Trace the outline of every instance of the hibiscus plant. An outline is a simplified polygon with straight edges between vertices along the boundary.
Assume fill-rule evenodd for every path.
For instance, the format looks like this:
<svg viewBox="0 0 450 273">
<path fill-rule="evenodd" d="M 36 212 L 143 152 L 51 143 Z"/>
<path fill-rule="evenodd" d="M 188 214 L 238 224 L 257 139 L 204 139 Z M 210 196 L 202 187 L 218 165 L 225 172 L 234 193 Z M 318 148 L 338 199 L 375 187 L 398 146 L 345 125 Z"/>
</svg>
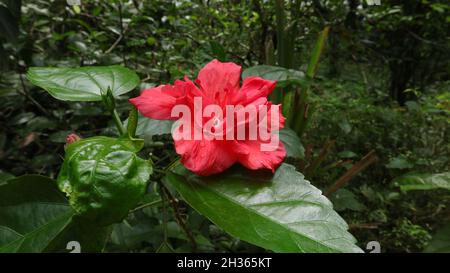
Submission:
<svg viewBox="0 0 450 273">
<path fill-rule="evenodd" d="M 116 102 L 138 86 L 140 82 L 138 75 L 129 69 L 121 66 L 66 68 L 31 68 L 26 75 L 29 81 L 45 90 L 56 99 L 64 101 L 100 102 L 111 115 L 117 129 L 117 137 L 103 136 L 84 137 L 72 134 L 67 137 L 64 160 L 56 180 L 38 175 L 27 175 L 12 179 L 0 185 L 0 224 L 9 228 L 0 239 L 0 252 L 36 252 L 65 250 L 69 242 L 78 242 L 82 252 L 101 252 L 110 236 L 113 224 L 123 221 L 129 213 L 145 205 L 145 196 L 150 191 L 157 191 L 167 206 L 179 198 L 230 235 L 265 249 L 276 252 L 362 252 L 355 239 L 348 231 L 348 225 L 333 209 L 332 203 L 292 165 L 286 163 L 288 158 L 300 158 L 303 151 L 296 132 L 289 128 L 290 119 L 297 113 L 282 111 L 283 100 L 274 102 L 267 98 L 277 86 L 282 87 L 287 80 L 303 80 L 301 72 L 266 66 L 251 68 L 241 73 L 241 67 L 233 63 L 223 63 L 213 59 L 201 69 L 196 80 L 185 79 L 143 90 L 139 96 L 129 100 L 129 118 L 123 121 L 117 111 Z M 159 134 L 141 129 L 150 123 L 157 125 L 151 128 L 172 134 L 175 152 L 180 157 L 162 166 L 150 155 L 143 152 L 146 148 L 164 145 L 163 149 L 172 149 L 170 145 L 155 142 L 145 134 Z M 266 137 L 250 135 L 253 122 L 257 123 L 257 131 L 266 133 Z M 234 112 L 228 112 L 228 106 L 234 107 Z M 265 123 L 264 128 L 257 121 Z M 244 129 L 239 135 L 239 128 Z"/>
</svg>

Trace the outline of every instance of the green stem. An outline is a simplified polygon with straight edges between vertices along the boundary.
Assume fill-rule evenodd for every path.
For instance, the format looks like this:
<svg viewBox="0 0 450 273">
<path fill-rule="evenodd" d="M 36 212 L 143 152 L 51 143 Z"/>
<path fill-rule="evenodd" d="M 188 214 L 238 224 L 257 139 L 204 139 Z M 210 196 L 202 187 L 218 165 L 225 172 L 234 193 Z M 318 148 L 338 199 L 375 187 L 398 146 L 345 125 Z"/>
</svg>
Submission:
<svg viewBox="0 0 450 273">
<path fill-rule="evenodd" d="M 123 135 L 125 133 L 125 129 L 124 128 L 121 120 L 116 110 L 117 109 L 114 109 L 111 114 L 112 114 L 113 119 L 118 130 L 120 135 Z"/>
<path fill-rule="evenodd" d="M 147 144 L 147 147 L 164 147 L 164 143 L 159 141 L 155 141 L 157 142 L 152 142 Z"/>
<path fill-rule="evenodd" d="M 143 204 L 144 205 L 141 205 L 130 211 L 130 213 L 132 213 L 147 207 L 150 207 L 161 204 L 164 201 L 161 199 L 157 199 L 159 200 L 156 200 L 152 202 Z"/>
</svg>

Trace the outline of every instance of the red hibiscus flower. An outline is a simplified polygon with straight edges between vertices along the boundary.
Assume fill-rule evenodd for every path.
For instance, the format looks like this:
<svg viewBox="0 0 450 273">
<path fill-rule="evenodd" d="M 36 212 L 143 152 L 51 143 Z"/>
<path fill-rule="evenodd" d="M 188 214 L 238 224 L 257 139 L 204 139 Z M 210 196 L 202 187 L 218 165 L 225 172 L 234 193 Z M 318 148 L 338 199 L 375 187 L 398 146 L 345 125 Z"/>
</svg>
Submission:
<svg viewBox="0 0 450 273">
<path fill-rule="evenodd" d="M 277 130 L 284 127 L 284 118 L 281 114 L 280 105 L 274 105 L 266 99 L 275 87 L 276 82 L 256 77 L 247 77 L 240 86 L 241 67 L 233 63 L 223 63 L 214 59 L 201 70 L 195 83 L 185 77 L 184 81 L 178 80 L 172 85 L 163 85 L 143 91 L 140 96 L 129 100 L 145 117 L 161 120 L 178 120 L 179 124 L 172 134 L 174 138 L 176 151 L 181 157 L 181 161 L 187 169 L 204 176 L 222 172 L 237 162 L 250 169 L 269 169 L 273 171 L 281 164 L 286 154 L 283 144 L 278 139 L 278 135 L 273 133 Z M 261 121 L 257 124 L 258 130 L 265 129 L 272 138 L 269 140 L 258 135 L 255 139 L 249 136 L 251 123 L 255 121 Z M 224 114 L 219 115 L 215 112 L 205 117 L 205 113 L 198 120 L 195 116 L 198 110 L 204 111 L 210 105 L 217 106 L 229 115 Z M 176 105 L 189 109 L 194 115 L 173 116 L 172 111 Z M 197 139 L 193 136 L 197 133 L 204 133 L 207 126 L 216 137 L 212 139 L 204 137 Z M 229 114 L 226 110 L 229 105 L 239 107 L 233 114 Z M 243 136 L 237 137 L 239 131 L 238 126 L 246 128 Z M 202 103 L 199 110 L 195 102 L 196 98 L 201 98 Z M 272 145 L 272 149 L 260 149 L 265 143 L 268 147 Z M 183 131 L 192 137 L 185 138 L 181 137 Z M 256 109 L 256 115 L 251 112 L 251 108 Z M 229 132 L 234 138 L 227 138 Z M 188 123 L 191 128 L 184 128 Z M 237 119 L 241 111 L 241 119 Z"/>
</svg>

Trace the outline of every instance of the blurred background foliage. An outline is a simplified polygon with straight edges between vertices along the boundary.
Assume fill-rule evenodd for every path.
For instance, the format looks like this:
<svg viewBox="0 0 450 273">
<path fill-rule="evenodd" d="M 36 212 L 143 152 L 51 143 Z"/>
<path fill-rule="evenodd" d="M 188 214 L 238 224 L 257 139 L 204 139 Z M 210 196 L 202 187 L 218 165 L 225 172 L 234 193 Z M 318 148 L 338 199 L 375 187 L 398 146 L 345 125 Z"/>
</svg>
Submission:
<svg viewBox="0 0 450 273">
<path fill-rule="evenodd" d="M 94 103 L 67 103 L 54 100 L 45 92 L 27 82 L 24 74 L 30 66 L 76 66 L 121 64 L 137 71 L 142 81 L 140 89 L 171 82 L 186 75 L 193 78 L 201 67 L 213 58 L 239 63 L 245 68 L 260 64 L 276 65 L 305 72 L 318 34 L 328 25 L 330 30 L 319 68 L 309 90 L 309 100 L 315 110 L 305 134 L 300 136 L 305 150 L 304 159 L 294 162 L 314 184 L 325 191 L 367 155 L 377 155 L 368 168 L 351 173 L 348 180 L 329 195 L 336 208 L 347 222 L 362 248 L 370 241 L 379 241 L 383 252 L 416 252 L 431 248 L 432 236 L 450 221 L 448 188 L 425 191 L 403 191 L 394 179 L 408 173 L 444 173 L 450 171 L 450 91 L 450 43 L 449 39 L 450 4 L 442 0 L 381 0 L 380 6 L 368 5 L 366 1 L 278 0 L 213 1 L 125 0 L 82 0 L 76 5 L 77 1 L 52 0 L 48 1 L 0 0 L 0 176 L 4 178 L 29 173 L 38 173 L 55 177 L 59 171 L 66 134 L 74 132 L 84 137 L 100 134 L 115 135 L 115 130 L 106 110 Z M 190 251 L 193 237 L 199 251 L 220 251 L 245 252 L 262 250 L 229 236 L 180 201 L 174 206 L 162 206 L 159 194 L 150 188 L 145 203 L 114 229 L 107 251 Z M 137 128 L 162 145 L 148 145 L 143 153 L 151 157 L 159 168 L 164 168 L 175 156 L 169 136 L 160 133 L 167 123 Z M 173 210 L 187 222 L 188 233 L 182 231 L 175 218 L 160 211 Z M 119 104 L 119 111 L 125 120 L 129 105 L 125 97 Z M 168 239 L 164 241 L 162 221 L 166 221 Z M 439 238 L 450 238 L 448 226 L 447 233 L 440 232 Z M 450 184 L 448 174 L 443 182 Z"/>
</svg>

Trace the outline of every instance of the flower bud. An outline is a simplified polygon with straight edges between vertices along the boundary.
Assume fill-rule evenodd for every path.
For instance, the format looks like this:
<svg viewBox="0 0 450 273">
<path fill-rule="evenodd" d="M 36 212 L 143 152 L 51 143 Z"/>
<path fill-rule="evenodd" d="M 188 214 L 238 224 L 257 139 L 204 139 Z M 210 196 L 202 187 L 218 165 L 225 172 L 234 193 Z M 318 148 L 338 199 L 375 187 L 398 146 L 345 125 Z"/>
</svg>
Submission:
<svg viewBox="0 0 450 273">
<path fill-rule="evenodd" d="M 70 133 L 72 134 L 67 135 L 66 140 L 66 145 L 68 145 L 80 140 L 81 140 L 81 137 L 74 133 Z"/>
<path fill-rule="evenodd" d="M 101 92 L 102 100 L 104 104 L 108 111 L 113 112 L 115 108 L 115 99 L 110 88 L 109 86 L 106 92 L 103 91 Z"/>
</svg>

